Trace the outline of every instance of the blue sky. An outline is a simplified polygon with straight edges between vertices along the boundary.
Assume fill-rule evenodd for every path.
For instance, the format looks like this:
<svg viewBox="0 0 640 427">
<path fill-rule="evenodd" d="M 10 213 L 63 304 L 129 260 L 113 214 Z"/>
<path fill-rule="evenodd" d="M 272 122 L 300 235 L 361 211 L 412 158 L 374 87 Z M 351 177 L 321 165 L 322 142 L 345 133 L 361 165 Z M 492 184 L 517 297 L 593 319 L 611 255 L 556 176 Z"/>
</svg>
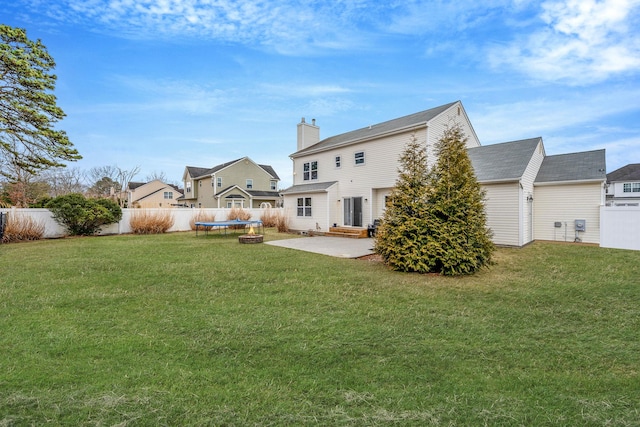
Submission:
<svg viewBox="0 0 640 427">
<path fill-rule="evenodd" d="M 67 116 L 58 126 L 66 131 L 84 159 L 69 166 L 87 170 L 95 166 L 142 167 L 136 181 L 154 172 L 164 172 L 170 180 L 180 182 L 185 166 L 209 167 L 244 156 L 275 168 L 286 188 L 292 181 L 290 154 L 296 149 L 296 126 L 301 117 L 316 119 L 324 138 L 461 99 L 482 145 L 542 136 L 548 155 L 606 148 L 608 173 L 629 163 L 640 162 L 640 0 L 467 1 L 367 0 L 306 1 L 302 0 L 11 0 L 0 7 L 0 23 L 25 28 L 30 39 L 41 39 L 56 61 L 58 81 L 55 93 Z"/>
</svg>

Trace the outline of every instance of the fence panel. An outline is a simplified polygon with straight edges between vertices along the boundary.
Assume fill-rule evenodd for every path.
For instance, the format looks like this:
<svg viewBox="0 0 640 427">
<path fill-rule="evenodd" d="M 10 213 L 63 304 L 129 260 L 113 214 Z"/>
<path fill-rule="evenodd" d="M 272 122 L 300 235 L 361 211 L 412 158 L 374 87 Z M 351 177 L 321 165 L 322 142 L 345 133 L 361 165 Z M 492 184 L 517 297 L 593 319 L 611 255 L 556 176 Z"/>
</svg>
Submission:
<svg viewBox="0 0 640 427">
<path fill-rule="evenodd" d="M 613 207 L 603 206 L 601 209 L 600 219 L 601 225 L 601 238 L 600 247 L 612 248 L 636 250 L 640 250 L 640 207 L 635 207 L 623 206 Z"/>
<path fill-rule="evenodd" d="M 174 224 L 168 232 L 187 231 L 191 230 L 190 221 L 199 213 L 215 214 L 216 221 L 222 221 L 226 220 L 231 209 L 191 209 L 187 208 L 165 209 L 157 209 L 146 209 L 146 211 L 152 213 L 155 211 L 170 211 L 174 218 Z M 46 209 L 32 208 L 25 209 L 11 208 L 9 209 L 2 209 L 2 213 L 17 213 L 30 216 L 36 221 L 45 225 L 45 229 L 44 238 L 55 238 L 64 237 L 66 233 L 65 229 L 54 220 L 50 211 Z M 99 234 L 102 235 L 131 233 L 130 220 L 132 216 L 136 211 L 140 212 L 142 209 L 122 209 L 123 216 L 120 222 L 103 227 Z M 267 209 L 243 209 L 251 213 L 251 219 L 258 220 Z M 282 208 L 269 208 L 273 211 L 280 211 L 284 212 Z"/>
</svg>

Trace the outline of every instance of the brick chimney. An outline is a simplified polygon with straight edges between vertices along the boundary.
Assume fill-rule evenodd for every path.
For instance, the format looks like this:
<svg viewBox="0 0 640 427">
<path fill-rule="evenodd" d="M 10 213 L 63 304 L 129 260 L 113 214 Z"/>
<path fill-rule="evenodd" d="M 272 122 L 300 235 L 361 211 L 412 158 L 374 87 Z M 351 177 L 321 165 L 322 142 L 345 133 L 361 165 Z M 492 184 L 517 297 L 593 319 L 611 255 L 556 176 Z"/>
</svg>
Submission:
<svg viewBox="0 0 640 427">
<path fill-rule="evenodd" d="M 320 141 L 320 132 L 319 127 L 316 126 L 316 120 L 312 118 L 312 123 L 310 124 L 306 123 L 304 116 L 300 122 L 297 126 L 297 151 L 299 151 L 310 146 L 314 145 Z"/>
</svg>

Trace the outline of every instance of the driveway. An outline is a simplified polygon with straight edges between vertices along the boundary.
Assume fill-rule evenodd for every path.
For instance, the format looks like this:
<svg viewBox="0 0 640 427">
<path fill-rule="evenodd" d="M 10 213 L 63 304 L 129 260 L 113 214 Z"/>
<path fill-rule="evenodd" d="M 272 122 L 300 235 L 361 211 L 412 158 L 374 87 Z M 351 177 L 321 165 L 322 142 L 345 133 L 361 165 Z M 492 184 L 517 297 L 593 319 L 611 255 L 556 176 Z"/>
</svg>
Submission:
<svg viewBox="0 0 640 427">
<path fill-rule="evenodd" d="M 342 258 L 357 258 L 373 254 L 374 239 L 368 238 L 357 239 L 352 238 L 315 236 L 313 237 L 306 237 L 265 242 L 266 244 L 293 249 L 316 253 Z"/>
</svg>

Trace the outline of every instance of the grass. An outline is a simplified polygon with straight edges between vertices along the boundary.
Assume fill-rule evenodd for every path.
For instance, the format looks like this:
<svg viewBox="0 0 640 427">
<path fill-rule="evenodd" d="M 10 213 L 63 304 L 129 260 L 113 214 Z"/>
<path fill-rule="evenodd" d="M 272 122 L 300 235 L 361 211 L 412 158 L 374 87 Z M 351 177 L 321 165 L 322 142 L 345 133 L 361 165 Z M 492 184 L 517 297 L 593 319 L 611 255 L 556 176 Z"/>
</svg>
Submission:
<svg viewBox="0 0 640 427">
<path fill-rule="evenodd" d="M 159 235 L 131 235 L 39 241 L 0 247 L 0 425 L 323 425 L 352 425 L 631 426 L 640 424 L 640 286 L 640 253 L 587 246 L 537 243 L 522 249 L 499 249 L 496 266 L 473 277 L 455 278 L 396 273 L 375 262 L 334 258 L 265 245 L 239 245 L 236 235 L 197 236 L 190 232 Z M 269 229 L 264 240 L 280 238 Z"/>
</svg>

